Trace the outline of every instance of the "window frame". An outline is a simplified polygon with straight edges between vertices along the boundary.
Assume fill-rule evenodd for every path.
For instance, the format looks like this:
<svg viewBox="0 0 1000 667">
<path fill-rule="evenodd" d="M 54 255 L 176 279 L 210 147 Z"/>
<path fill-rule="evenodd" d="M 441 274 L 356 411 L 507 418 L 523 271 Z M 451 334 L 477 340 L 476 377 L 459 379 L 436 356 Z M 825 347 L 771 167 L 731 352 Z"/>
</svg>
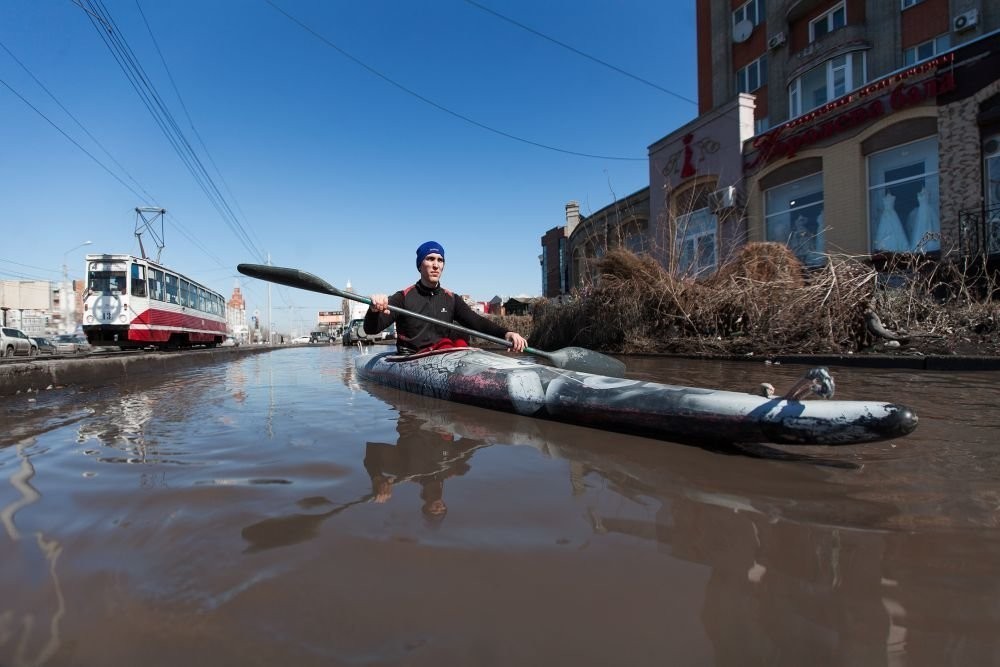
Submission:
<svg viewBox="0 0 1000 667">
<path fill-rule="evenodd" d="M 780 183 L 764 190 L 762 199 L 764 208 L 764 240 L 781 243 L 789 247 L 798 259 L 806 266 L 817 266 L 825 263 L 825 229 L 823 222 L 825 207 L 825 197 L 823 171 L 817 171 L 807 175 Z M 800 198 L 812 198 L 818 193 L 819 197 L 815 200 L 810 199 L 797 207 L 794 200 L 786 207 L 770 211 L 770 198 L 778 195 L 777 190 L 787 189 L 791 192 L 796 184 L 813 188 L 796 196 Z M 817 226 L 812 235 L 801 236 L 803 242 L 812 241 L 813 247 L 798 253 L 792 242 L 795 234 L 792 212 L 798 212 L 800 216 L 808 212 L 805 220 Z M 773 228 L 780 226 L 781 233 L 772 233 Z M 787 221 L 780 221 L 778 217 L 788 215 Z M 816 181 L 817 188 L 807 181 Z"/>
<path fill-rule="evenodd" d="M 752 25 L 755 27 L 765 22 L 766 18 L 766 5 L 765 0 L 749 0 L 732 11 L 732 23 L 733 29 L 741 20 L 750 20 Z M 754 9 L 755 18 L 751 19 L 747 18 L 747 9 L 752 5 Z"/>
<path fill-rule="evenodd" d="M 809 22 L 809 42 L 813 43 L 818 39 L 830 34 L 847 25 L 846 4 L 846 0 L 841 1 L 819 16 Z M 835 16 L 838 11 L 843 11 L 843 23 L 839 26 L 834 24 Z M 816 26 L 822 23 L 826 23 L 826 30 L 817 36 L 816 32 Z"/>
<path fill-rule="evenodd" d="M 718 218 L 716 214 L 712 213 L 709 207 L 705 206 L 677 216 L 676 221 L 675 243 L 677 263 L 677 274 L 683 276 L 691 276 L 696 278 L 709 275 L 718 267 Z M 711 263 L 701 264 L 702 254 L 699 250 L 703 247 L 702 241 L 709 237 L 711 241 Z M 690 241 L 692 246 L 691 262 L 684 263 L 684 248 Z M 691 223 L 694 219 L 695 227 L 691 229 Z M 704 216 L 704 220 L 696 220 L 700 216 Z"/>
<path fill-rule="evenodd" d="M 945 32 L 935 37 L 903 50 L 903 65 L 907 67 L 921 63 L 934 58 L 952 48 L 950 32 Z M 931 45 L 931 54 L 923 58 L 919 57 L 919 49 L 927 45 Z M 908 56 L 911 52 L 915 55 L 913 61 L 908 61 Z M 944 42 L 943 46 L 938 43 Z"/>
<path fill-rule="evenodd" d="M 870 252 L 923 252 L 940 250 L 940 242 L 933 240 L 923 241 L 923 235 L 914 241 L 910 236 L 909 219 L 916 207 L 906 208 L 901 216 L 895 204 L 893 210 L 907 237 L 907 246 L 903 248 L 876 247 L 879 223 L 875 203 L 876 194 L 892 190 L 894 202 L 902 202 L 907 188 L 913 193 L 912 186 L 921 180 L 921 189 L 928 189 L 927 179 L 933 179 L 934 183 L 928 192 L 928 199 L 935 202 L 931 209 L 935 216 L 939 215 L 940 197 L 940 142 L 936 134 L 898 144 L 865 156 L 865 166 L 867 174 L 866 205 L 869 220 L 868 243 Z M 899 159 L 915 149 L 923 152 L 924 171 L 919 174 L 905 175 L 886 181 L 886 172 L 906 169 L 910 164 Z M 880 182 L 875 182 L 878 172 L 873 170 L 873 161 L 882 170 Z M 933 157 L 933 168 L 929 170 L 925 161 Z M 936 220 L 938 229 L 932 231 L 941 234 L 940 218 Z M 894 159 L 894 153 L 900 155 Z"/>
<path fill-rule="evenodd" d="M 867 81 L 867 50 L 860 49 L 839 54 L 810 69 L 794 79 L 788 84 L 789 117 L 795 118 L 816 109 L 865 85 Z M 806 108 L 803 102 L 802 83 L 809 75 L 823 67 L 826 92 L 826 97 L 823 101 Z M 844 72 L 843 91 L 838 94 L 836 88 L 836 73 L 841 70 Z M 836 65 L 836 61 L 841 58 L 845 59 L 842 67 Z M 859 74 L 860 81 L 854 81 L 856 74 Z M 860 56 L 860 63 L 855 62 Z"/>
<path fill-rule="evenodd" d="M 924 0 L 901 0 L 901 11 L 902 11 L 921 3 Z"/>
<path fill-rule="evenodd" d="M 767 73 L 768 63 L 768 58 L 766 53 L 736 71 L 736 93 L 752 93 L 767 85 L 768 81 Z M 756 68 L 757 85 L 751 89 L 750 85 L 750 78 L 751 68 Z"/>
</svg>

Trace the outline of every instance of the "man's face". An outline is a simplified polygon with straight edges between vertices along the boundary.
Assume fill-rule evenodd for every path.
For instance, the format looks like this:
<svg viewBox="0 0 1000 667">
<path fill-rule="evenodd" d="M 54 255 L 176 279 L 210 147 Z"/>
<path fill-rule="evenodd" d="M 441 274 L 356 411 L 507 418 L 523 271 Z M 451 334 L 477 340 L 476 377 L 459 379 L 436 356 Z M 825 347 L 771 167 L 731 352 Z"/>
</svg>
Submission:
<svg viewBox="0 0 1000 667">
<path fill-rule="evenodd" d="M 430 285 L 434 285 L 438 284 L 444 269 L 444 259 L 440 254 L 432 253 L 426 256 L 422 261 L 420 265 L 420 275 L 423 282 Z"/>
</svg>

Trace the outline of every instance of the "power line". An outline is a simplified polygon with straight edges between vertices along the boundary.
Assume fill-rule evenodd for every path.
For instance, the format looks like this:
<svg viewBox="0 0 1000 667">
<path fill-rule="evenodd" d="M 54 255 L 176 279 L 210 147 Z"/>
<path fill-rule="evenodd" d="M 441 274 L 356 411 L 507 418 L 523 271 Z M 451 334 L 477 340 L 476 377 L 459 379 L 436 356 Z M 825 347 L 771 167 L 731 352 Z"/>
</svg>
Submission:
<svg viewBox="0 0 1000 667">
<path fill-rule="evenodd" d="M 263 0 L 278 12 L 328 46 L 336 50 L 342 55 L 386 82 L 408 94 L 433 107 L 458 119 L 487 131 L 521 143 L 556 152 L 581 157 L 621 161 L 648 161 L 646 157 L 639 158 L 601 155 L 587 153 L 560 148 L 517 136 L 482 123 L 442 105 L 426 97 L 398 82 L 349 53 L 305 23 L 276 5 L 272 0 Z"/>
<path fill-rule="evenodd" d="M 255 257 L 262 258 L 263 254 L 255 245 L 245 227 L 235 215 L 231 207 L 179 126 L 111 15 L 100 0 L 86 0 L 87 7 L 80 5 L 86 12 L 92 23 L 124 74 L 177 155 L 216 210 L 243 246 Z"/>
<path fill-rule="evenodd" d="M 688 102 L 697 106 L 698 102 L 622 69 L 530 27 L 479 3 L 474 0 L 464 0 L 469 4 L 485 12 L 510 23 L 526 31 L 553 43 L 578 55 L 632 79 L 683 101 Z"/>
</svg>

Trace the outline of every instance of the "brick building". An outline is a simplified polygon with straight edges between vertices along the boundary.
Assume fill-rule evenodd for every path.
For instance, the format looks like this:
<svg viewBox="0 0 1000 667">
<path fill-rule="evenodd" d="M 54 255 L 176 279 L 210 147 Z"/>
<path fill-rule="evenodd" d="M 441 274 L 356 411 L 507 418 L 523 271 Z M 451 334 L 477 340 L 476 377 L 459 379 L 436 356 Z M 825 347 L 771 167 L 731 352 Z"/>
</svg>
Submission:
<svg viewBox="0 0 1000 667">
<path fill-rule="evenodd" d="M 828 254 L 877 255 L 920 252 L 931 256 L 1000 255 L 1000 1 L 991 0 L 697 0 L 699 117 L 649 146 L 648 219 L 641 245 L 669 270 L 690 275 L 710 274 L 747 240 L 785 242 L 806 265 L 822 264 Z M 561 241 L 571 254 L 564 262 L 567 287 L 580 285 L 581 267 L 600 256 L 603 247 L 583 241 L 584 223 L 573 224 L 568 215 Z M 551 229 L 542 240 L 546 258 L 560 235 Z M 627 197 L 604 210 L 620 210 Z"/>
</svg>

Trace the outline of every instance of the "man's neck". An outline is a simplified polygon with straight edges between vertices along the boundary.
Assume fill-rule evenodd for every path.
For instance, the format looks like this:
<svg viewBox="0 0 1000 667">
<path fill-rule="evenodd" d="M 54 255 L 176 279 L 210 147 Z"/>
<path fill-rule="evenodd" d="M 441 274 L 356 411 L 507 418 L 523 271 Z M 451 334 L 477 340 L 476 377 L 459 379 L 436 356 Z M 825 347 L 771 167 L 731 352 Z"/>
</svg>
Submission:
<svg viewBox="0 0 1000 667">
<path fill-rule="evenodd" d="M 418 282 L 425 288 L 430 290 L 434 290 L 438 288 L 440 284 L 439 281 L 435 283 L 430 283 L 426 282 L 423 278 L 420 278 Z"/>
</svg>

